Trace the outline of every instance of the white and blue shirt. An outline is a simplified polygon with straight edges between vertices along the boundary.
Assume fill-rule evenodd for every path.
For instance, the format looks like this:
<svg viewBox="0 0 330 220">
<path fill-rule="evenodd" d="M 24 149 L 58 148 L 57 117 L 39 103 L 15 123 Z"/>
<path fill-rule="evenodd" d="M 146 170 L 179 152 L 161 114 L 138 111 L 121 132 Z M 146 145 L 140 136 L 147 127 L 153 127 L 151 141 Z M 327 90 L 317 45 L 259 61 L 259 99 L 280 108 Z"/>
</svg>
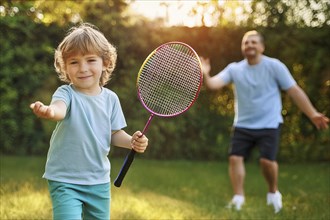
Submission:
<svg viewBox="0 0 330 220">
<path fill-rule="evenodd" d="M 48 153 L 45 171 L 43 177 L 50 180 L 75 184 L 88 185 L 102 184 L 110 182 L 110 162 L 107 156 L 110 150 L 111 136 L 112 131 L 119 130 L 126 126 L 124 115 L 117 95 L 109 89 L 103 88 L 100 94 L 93 96 L 86 95 L 75 90 L 72 85 L 63 85 L 57 89 L 52 98 L 52 102 L 59 100 L 65 102 L 67 109 L 66 117 L 62 121 L 58 121 L 50 141 L 50 148 Z"/>
<path fill-rule="evenodd" d="M 239 62 L 230 64 L 222 71 L 215 76 L 220 78 L 227 84 L 232 83 L 234 84 L 235 106 L 235 113 L 234 126 L 239 127 L 253 129 L 276 128 L 284 121 L 281 113 L 282 109 L 281 90 L 287 90 L 296 84 L 296 83 L 286 66 L 277 59 L 271 58 L 263 55 L 260 63 L 253 65 L 249 65 L 246 59 Z"/>
</svg>

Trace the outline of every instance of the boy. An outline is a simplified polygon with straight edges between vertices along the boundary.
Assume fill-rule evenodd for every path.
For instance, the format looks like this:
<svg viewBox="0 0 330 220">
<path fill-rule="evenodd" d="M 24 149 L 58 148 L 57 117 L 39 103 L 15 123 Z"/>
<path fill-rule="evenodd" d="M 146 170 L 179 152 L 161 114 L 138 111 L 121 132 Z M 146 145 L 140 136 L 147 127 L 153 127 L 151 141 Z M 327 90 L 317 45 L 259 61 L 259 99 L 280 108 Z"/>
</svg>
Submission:
<svg viewBox="0 0 330 220">
<path fill-rule="evenodd" d="M 126 126 L 125 120 L 118 97 L 115 93 L 103 86 L 108 82 L 115 67 L 117 55 L 116 50 L 107 40 L 102 33 L 97 30 L 91 25 L 85 23 L 77 27 L 72 28 L 55 51 L 55 67 L 60 79 L 69 84 L 59 87 L 53 95 L 50 105 L 45 105 L 38 101 L 30 106 L 36 116 L 58 122 L 50 140 L 50 148 L 48 153 L 45 171 L 43 177 L 47 178 L 53 207 L 53 219 L 110 219 L 110 163 L 107 157 L 110 150 L 110 144 L 117 146 L 135 150 L 136 152 L 143 153 L 148 145 L 148 140 L 139 130 L 131 136 L 121 129 Z"/>
</svg>

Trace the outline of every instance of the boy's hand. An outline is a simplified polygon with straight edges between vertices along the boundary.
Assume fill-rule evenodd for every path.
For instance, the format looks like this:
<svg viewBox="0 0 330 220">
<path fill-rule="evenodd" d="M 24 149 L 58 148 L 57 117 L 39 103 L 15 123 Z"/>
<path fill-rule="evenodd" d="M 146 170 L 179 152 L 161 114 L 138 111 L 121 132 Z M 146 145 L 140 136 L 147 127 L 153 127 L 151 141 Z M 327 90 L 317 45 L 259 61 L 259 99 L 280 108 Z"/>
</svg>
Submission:
<svg viewBox="0 0 330 220">
<path fill-rule="evenodd" d="M 31 104 L 30 107 L 33 111 L 36 116 L 41 118 L 50 119 L 54 118 L 55 114 L 54 109 L 53 109 L 49 106 L 44 105 L 42 102 L 37 101 L 37 102 Z"/>
<path fill-rule="evenodd" d="M 148 145 L 148 139 L 145 135 L 141 136 L 143 134 L 139 131 L 138 131 L 134 133 L 131 140 L 131 146 L 133 150 L 139 153 L 143 153 L 146 149 Z"/>
</svg>

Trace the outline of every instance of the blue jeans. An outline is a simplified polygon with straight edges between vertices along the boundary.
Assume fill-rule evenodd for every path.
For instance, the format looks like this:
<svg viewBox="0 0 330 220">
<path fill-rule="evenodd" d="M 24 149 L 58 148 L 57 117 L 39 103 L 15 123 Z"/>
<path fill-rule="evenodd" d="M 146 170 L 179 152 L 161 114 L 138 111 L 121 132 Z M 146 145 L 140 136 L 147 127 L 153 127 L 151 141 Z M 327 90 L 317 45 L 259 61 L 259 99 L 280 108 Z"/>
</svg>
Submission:
<svg viewBox="0 0 330 220">
<path fill-rule="evenodd" d="M 86 220 L 106 220 L 110 219 L 110 183 L 101 184 L 95 185 L 81 185 L 65 183 L 53 181 L 48 180 L 48 184 L 53 208 L 53 220 L 79 220 L 83 219 Z"/>
</svg>

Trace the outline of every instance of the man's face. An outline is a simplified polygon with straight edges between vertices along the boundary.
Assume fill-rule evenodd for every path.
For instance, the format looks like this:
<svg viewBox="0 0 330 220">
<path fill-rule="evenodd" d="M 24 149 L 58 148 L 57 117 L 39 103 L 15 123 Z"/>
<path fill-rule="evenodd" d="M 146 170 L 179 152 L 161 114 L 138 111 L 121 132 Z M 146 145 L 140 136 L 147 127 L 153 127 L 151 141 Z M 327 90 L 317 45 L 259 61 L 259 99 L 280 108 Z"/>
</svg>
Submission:
<svg viewBox="0 0 330 220">
<path fill-rule="evenodd" d="M 243 56 L 248 59 L 252 59 L 257 57 L 263 53 L 264 51 L 264 46 L 259 36 L 257 35 L 251 35 L 243 38 L 241 48 Z"/>
</svg>

